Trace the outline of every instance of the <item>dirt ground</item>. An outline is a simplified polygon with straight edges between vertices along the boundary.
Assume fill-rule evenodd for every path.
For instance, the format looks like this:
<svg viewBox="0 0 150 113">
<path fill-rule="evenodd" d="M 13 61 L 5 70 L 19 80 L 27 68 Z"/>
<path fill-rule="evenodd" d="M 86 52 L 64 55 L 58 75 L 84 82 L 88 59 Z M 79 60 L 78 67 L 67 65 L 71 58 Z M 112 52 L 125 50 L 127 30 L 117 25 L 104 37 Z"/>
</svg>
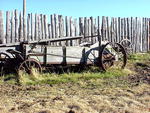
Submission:
<svg viewBox="0 0 150 113">
<path fill-rule="evenodd" d="M 26 86 L 20 85 L 0 84 L 0 113 L 10 113 L 8 112 L 15 113 L 150 113 L 150 67 L 144 64 L 137 63 L 135 67 L 136 74 L 125 77 L 117 78 L 123 80 L 130 85 L 125 85 L 121 86 L 122 82 L 118 85 L 110 85 L 111 80 L 107 80 L 110 82 L 105 83 L 105 87 L 103 86 L 91 84 L 88 88 L 85 83 L 76 84 L 70 83 L 55 85 L 34 85 Z"/>
</svg>

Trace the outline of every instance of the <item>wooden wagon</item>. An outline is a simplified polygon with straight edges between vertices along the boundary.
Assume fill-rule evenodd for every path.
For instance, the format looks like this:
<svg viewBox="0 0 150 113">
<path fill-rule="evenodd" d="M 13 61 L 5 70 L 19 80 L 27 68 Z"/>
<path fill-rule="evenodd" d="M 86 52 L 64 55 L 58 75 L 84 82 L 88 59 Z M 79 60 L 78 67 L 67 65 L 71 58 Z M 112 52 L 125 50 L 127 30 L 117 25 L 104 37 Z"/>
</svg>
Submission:
<svg viewBox="0 0 150 113">
<path fill-rule="evenodd" d="M 53 65 L 60 65 L 64 66 L 69 65 L 81 65 L 79 66 L 93 65 L 97 66 L 101 69 L 105 71 L 109 68 L 115 66 L 115 67 L 124 68 L 126 64 L 127 60 L 126 52 L 124 48 L 121 44 L 117 43 L 103 42 L 100 41 L 94 44 L 92 44 L 85 42 L 81 44 L 79 45 L 81 46 L 52 46 L 48 44 L 51 42 L 65 41 L 70 40 L 69 36 L 64 38 L 53 39 L 45 40 L 41 40 L 34 42 L 35 41 L 30 42 L 26 42 L 15 44 L 0 45 L 1 51 L 4 51 L 0 53 L 0 62 L 1 72 L 3 72 L 6 70 L 10 70 L 13 68 L 17 70 L 18 71 L 24 71 L 28 73 L 31 73 L 32 69 L 35 68 L 39 71 L 42 71 L 42 67 L 49 67 Z M 82 36 L 77 37 L 71 38 L 71 40 L 82 38 Z"/>
</svg>

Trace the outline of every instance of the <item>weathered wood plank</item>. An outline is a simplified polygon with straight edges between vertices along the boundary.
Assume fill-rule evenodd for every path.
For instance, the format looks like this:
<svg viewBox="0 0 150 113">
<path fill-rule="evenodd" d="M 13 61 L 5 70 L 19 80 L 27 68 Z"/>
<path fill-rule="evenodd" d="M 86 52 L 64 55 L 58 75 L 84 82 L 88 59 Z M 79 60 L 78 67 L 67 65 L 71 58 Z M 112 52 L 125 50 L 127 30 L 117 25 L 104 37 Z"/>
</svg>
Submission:
<svg viewBox="0 0 150 113">
<path fill-rule="evenodd" d="M 89 17 L 87 21 L 88 21 L 88 36 L 91 36 L 91 21 Z M 89 37 L 89 41 L 91 44 L 92 40 L 91 42 L 91 37 Z"/>
<path fill-rule="evenodd" d="M 97 35 L 97 21 L 95 17 L 94 20 L 94 35 Z M 95 44 L 98 40 L 97 37 L 93 37 L 93 41 Z"/>
<path fill-rule="evenodd" d="M 34 40 L 38 40 L 38 14 L 35 14 L 35 35 Z"/>
<path fill-rule="evenodd" d="M 133 18 L 133 51 L 135 54 L 136 50 L 136 37 L 137 39 L 136 34 L 136 18 Z"/>
<path fill-rule="evenodd" d="M 124 24 L 124 18 L 121 18 L 121 42 L 123 40 L 125 36 L 124 35 L 124 27 L 125 29 Z"/>
<path fill-rule="evenodd" d="M 26 41 L 27 39 L 27 27 L 26 23 L 27 25 L 26 20 L 26 0 L 23 0 L 23 37 L 24 39 L 22 40 Z"/>
<path fill-rule="evenodd" d="M 58 15 L 54 14 L 54 18 L 55 28 L 55 37 L 58 38 L 59 36 L 59 26 L 58 19 Z"/>
<path fill-rule="evenodd" d="M 93 17 L 90 17 L 91 25 L 91 43 L 94 44 L 93 40 L 94 32 L 94 26 Z"/>
<path fill-rule="evenodd" d="M 121 18 L 119 17 L 117 18 L 118 24 L 118 42 L 122 41 L 121 40 Z"/>
<path fill-rule="evenodd" d="M 11 24 L 10 17 L 11 19 L 10 15 L 10 12 L 8 10 L 6 13 L 6 43 L 10 43 L 11 41 Z"/>
<path fill-rule="evenodd" d="M 79 35 L 84 35 L 84 22 L 83 17 L 79 17 Z M 78 42 L 81 43 L 85 40 L 83 39 L 82 39 Z"/>
<path fill-rule="evenodd" d="M 75 35 L 75 31 L 74 22 L 72 17 L 70 17 L 70 36 L 74 37 Z M 71 46 L 75 46 L 76 44 L 75 45 L 75 40 L 72 41 L 71 39 L 70 44 Z"/>
<path fill-rule="evenodd" d="M 39 40 L 42 39 L 42 25 L 41 22 L 42 24 L 41 20 L 42 22 L 41 15 L 39 15 L 38 18 L 38 34 Z"/>
<path fill-rule="evenodd" d="M 31 39 L 31 16 L 32 15 L 28 14 L 27 21 L 27 40 L 30 41 Z"/>
<path fill-rule="evenodd" d="M 110 41 L 113 42 L 114 42 L 114 18 L 112 16 L 111 20 L 110 33 L 110 37 L 111 37 Z M 103 40 L 103 39 L 102 38 L 102 40 Z"/>
<path fill-rule="evenodd" d="M 150 19 L 148 17 L 147 20 L 147 34 L 148 42 L 147 40 L 148 44 L 147 47 L 149 52 L 150 50 Z"/>
<path fill-rule="evenodd" d="M 6 43 L 5 42 L 4 37 L 5 39 L 4 32 L 4 25 L 3 21 L 4 23 L 3 15 L 3 11 L 0 10 L 0 44 Z"/>
<path fill-rule="evenodd" d="M 45 39 L 49 38 L 48 37 L 48 28 L 47 19 L 47 15 L 44 15 L 44 26 L 45 30 L 44 28 L 45 32 Z"/>
<path fill-rule="evenodd" d="M 18 42 L 19 40 L 18 30 L 19 28 L 19 21 L 18 14 L 18 10 L 15 10 L 15 42 Z"/>
<path fill-rule="evenodd" d="M 140 17 L 139 22 L 139 24 L 140 28 L 139 26 L 140 37 L 139 42 L 140 40 L 140 51 L 138 52 L 142 52 L 142 21 Z"/>
<path fill-rule="evenodd" d="M 115 42 L 119 42 L 118 35 L 118 22 L 116 17 L 114 20 L 114 25 L 115 23 L 114 27 L 115 31 L 115 39 L 114 37 Z"/>
<path fill-rule="evenodd" d="M 84 37 L 88 36 L 88 18 L 86 16 L 84 19 Z M 86 42 L 88 42 L 88 38 L 86 39 L 84 38 L 83 40 Z"/>
<path fill-rule="evenodd" d="M 15 41 L 15 18 L 14 11 L 12 11 L 11 14 L 11 43 L 14 43 Z"/>
<path fill-rule="evenodd" d="M 141 44 L 140 39 L 140 32 L 141 34 L 140 27 L 140 18 L 137 18 L 137 39 L 136 48 L 136 52 L 140 52 L 140 48 Z"/>
<path fill-rule="evenodd" d="M 35 31 L 34 27 L 35 29 L 35 23 L 33 15 L 34 16 L 31 12 L 31 40 L 34 40 Z"/>
<path fill-rule="evenodd" d="M 23 42 L 24 41 L 23 38 L 23 20 L 22 16 L 23 18 L 22 12 L 20 12 L 19 21 L 20 21 L 19 26 L 19 42 Z"/>
<path fill-rule="evenodd" d="M 75 32 L 74 30 L 75 34 L 73 35 L 78 36 L 78 28 L 77 19 L 75 17 L 74 22 L 74 28 Z M 79 40 L 74 40 L 75 44 L 75 46 L 79 45 L 80 44 Z"/>
<path fill-rule="evenodd" d="M 102 36 L 102 40 L 106 41 L 107 40 L 106 33 L 106 17 L 104 15 L 102 18 L 102 28 L 101 26 L 102 30 L 101 29 Z"/>
<path fill-rule="evenodd" d="M 131 37 L 132 47 L 132 51 L 134 46 L 134 42 L 133 31 L 133 25 L 134 27 L 133 23 L 134 19 L 133 21 L 133 17 L 131 17 L 131 27 L 130 25 L 131 29 L 130 28 L 131 32 Z M 133 50 L 133 52 L 134 52 L 134 51 Z"/>
<path fill-rule="evenodd" d="M 55 38 L 55 26 L 54 19 L 54 15 L 51 15 L 51 28 L 52 34 L 52 38 Z"/>
<path fill-rule="evenodd" d="M 23 15 L 23 37 L 25 42 L 27 39 L 27 26 L 26 19 L 26 15 Z"/>
<path fill-rule="evenodd" d="M 100 17 L 98 15 L 97 19 L 98 23 L 98 38 L 99 46 L 101 46 L 101 42 L 102 40 L 100 35 L 101 31 L 100 25 L 101 27 L 100 22 Z M 100 54 L 99 55 L 100 57 Z"/>
<path fill-rule="evenodd" d="M 138 25 L 137 27 L 138 23 L 138 18 L 136 16 L 135 21 L 135 36 L 134 41 L 135 39 L 134 43 L 135 41 L 135 52 L 138 52 L 139 43 L 138 42 Z"/>
<path fill-rule="evenodd" d="M 51 24 L 48 24 L 48 27 L 49 39 L 53 38 L 52 37 L 52 32 L 51 29 L 52 31 Z"/>
<path fill-rule="evenodd" d="M 109 19 L 110 18 L 106 17 L 106 38 L 109 42 L 110 40 L 110 30 L 109 23 Z"/>
<path fill-rule="evenodd" d="M 66 37 L 70 36 L 70 24 L 69 17 L 66 16 L 65 18 L 65 22 L 66 26 L 65 24 L 66 30 Z M 67 41 L 66 44 L 68 46 L 70 46 L 70 41 Z"/>
<path fill-rule="evenodd" d="M 44 21 L 44 17 L 41 13 L 40 17 L 41 27 L 41 31 L 42 37 L 40 38 L 45 39 L 45 32 Z"/>
<path fill-rule="evenodd" d="M 62 15 L 58 15 L 58 19 L 59 29 L 59 37 L 62 37 L 63 35 L 64 28 L 63 27 L 63 19 Z"/>
</svg>

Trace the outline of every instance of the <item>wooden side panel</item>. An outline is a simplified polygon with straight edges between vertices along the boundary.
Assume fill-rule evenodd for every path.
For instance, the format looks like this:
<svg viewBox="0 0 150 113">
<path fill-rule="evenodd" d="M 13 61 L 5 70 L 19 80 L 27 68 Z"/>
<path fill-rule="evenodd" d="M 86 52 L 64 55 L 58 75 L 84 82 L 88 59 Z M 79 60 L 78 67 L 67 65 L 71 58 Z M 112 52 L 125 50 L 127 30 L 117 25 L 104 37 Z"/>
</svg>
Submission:
<svg viewBox="0 0 150 113">
<path fill-rule="evenodd" d="M 62 47 L 52 47 L 48 46 L 47 49 L 47 63 L 50 64 L 61 64 L 63 61 L 63 52 Z"/>
<path fill-rule="evenodd" d="M 72 63 L 73 64 L 80 64 L 80 62 L 83 62 L 82 53 L 83 55 L 83 47 L 66 47 L 66 62 L 70 64 Z"/>
</svg>

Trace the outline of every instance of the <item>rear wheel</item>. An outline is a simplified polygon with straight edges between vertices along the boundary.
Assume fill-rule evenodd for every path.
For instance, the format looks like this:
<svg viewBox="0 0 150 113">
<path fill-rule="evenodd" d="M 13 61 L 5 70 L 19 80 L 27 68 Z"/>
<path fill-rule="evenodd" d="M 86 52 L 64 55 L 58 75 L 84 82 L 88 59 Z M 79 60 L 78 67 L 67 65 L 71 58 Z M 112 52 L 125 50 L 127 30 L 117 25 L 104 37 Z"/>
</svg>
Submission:
<svg viewBox="0 0 150 113">
<path fill-rule="evenodd" d="M 124 48 L 121 44 L 117 43 L 113 44 L 111 43 L 107 43 L 107 44 L 102 46 L 100 53 L 100 66 L 102 69 L 102 70 L 106 71 L 107 69 L 115 67 L 113 68 L 119 68 L 123 69 L 125 66 L 127 62 L 127 57 L 126 52 Z"/>
</svg>

